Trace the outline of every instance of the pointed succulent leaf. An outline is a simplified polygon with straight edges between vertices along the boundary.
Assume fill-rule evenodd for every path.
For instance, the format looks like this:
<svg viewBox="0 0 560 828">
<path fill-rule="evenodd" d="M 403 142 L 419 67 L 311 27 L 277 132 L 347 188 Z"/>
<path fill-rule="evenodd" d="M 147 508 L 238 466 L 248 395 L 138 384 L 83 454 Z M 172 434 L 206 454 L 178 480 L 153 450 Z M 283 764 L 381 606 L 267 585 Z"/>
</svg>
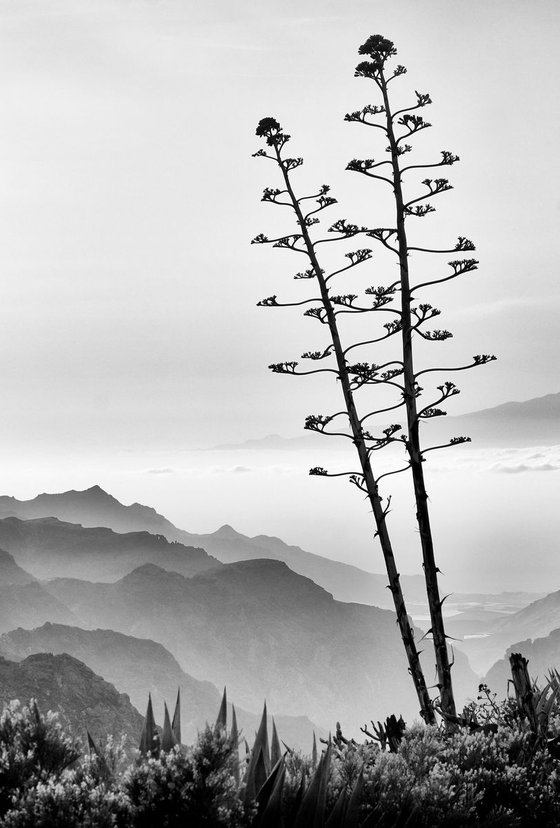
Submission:
<svg viewBox="0 0 560 828">
<path fill-rule="evenodd" d="M 263 712 L 258 732 L 257 731 L 256 743 L 262 747 L 263 755 L 263 759 L 265 766 L 266 774 L 270 774 L 271 768 L 270 753 L 268 732 L 267 719 L 267 706 L 265 701 L 263 708 Z"/>
<path fill-rule="evenodd" d="M 272 730 L 272 734 L 270 752 L 271 764 L 273 768 L 280 760 L 283 753 L 282 752 L 277 730 L 276 725 L 273 718 L 272 723 L 273 728 Z"/>
<path fill-rule="evenodd" d="M 181 744 L 181 706 L 180 686 L 178 689 L 176 703 L 172 723 L 172 728 L 175 739 L 177 744 Z"/>
<path fill-rule="evenodd" d="M 325 824 L 325 828 L 345 828 L 345 821 L 344 819 L 348 801 L 348 798 L 345 787 L 343 787 L 329 816 Z"/>
<path fill-rule="evenodd" d="M 285 824 L 283 817 L 282 799 L 286 770 L 284 765 L 276 779 L 275 784 L 262 816 L 255 822 L 255 828 L 284 828 Z"/>
<path fill-rule="evenodd" d="M 278 786 L 279 779 L 281 778 L 280 786 L 282 786 L 285 773 L 285 760 L 282 756 L 278 762 L 274 765 L 270 773 L 258 791 L 256 799 L 258 808 L 257 824 L 259 827 L 262 823 L 262 819 Z"/>
<path fill-rule="evenodd" d="M 263 749 L 259 746 L 255 767 L 254 780 L 256 795 L 257 795 L 265 784 L 269 774 L 267 770 Z"/>
<path fill-rule="evenodd" d="M 364 771 L 362 767 L 351 793 L 345 817 L 344 828 L 352 828 L 356 825 L 359 825 L 360 808 L 363 796 L 364 782 Z"/>
<path fill-rule="evenodd" d="M 111 778 L 112 774 L 106 759 L 99 749 L 88 729 L 87 732 L 87 739 L 90 756 L 96 759 L 99 771 L 102 777 L 107 780 Z"/>
<path fill-rule="evenodd" d="M 245 794 L 245 802 L 248 804 L 255 799 L 260 788 L 270 773 L 270 756 L 267 725 L 267 710 L 265 702 L 261 721 L 250 756 L 245 783 L 246 787 Z"/>
<path fill-rule="evenodd" d="M 161 741 L 161 750 L 165 752 L 170 752 L 176 744 L 175 737 L 172 728 L 167 704 L 164 701 L 164 723 Z"/>
<path fill-rule="evenodd" d="M 315 731 L 313 733 L 312 762 L 312 767 L 314 770 L 316 769 L 318 760 L 317 743 Z"/>
<path fill-rule="evenodd" d="M 149 694 L 147 709 L 143 728 L 140 741 L 139 750 L 142 755 L 156 755 L 159 751 L 160 744 L 159 739 L 159 735 L 157 730 L 153 713 L 151 694 Z"/>
<path fill-rule="evenodd" d="M 332 744 L 329 743 L 327 750 L 322 756 L 317 769 L 311 779 L 308 787 L 304 795 L 294 823 L 294 828 L 322 828 L 324 821 L 328 780 L 332 753 Z"/>
<path fill-rule="evenodd" d="M 225 731 L 227 726 L 227 691 L 225 686 L 217 718 L 215 725 L 215 732 Z"/>
</svg>

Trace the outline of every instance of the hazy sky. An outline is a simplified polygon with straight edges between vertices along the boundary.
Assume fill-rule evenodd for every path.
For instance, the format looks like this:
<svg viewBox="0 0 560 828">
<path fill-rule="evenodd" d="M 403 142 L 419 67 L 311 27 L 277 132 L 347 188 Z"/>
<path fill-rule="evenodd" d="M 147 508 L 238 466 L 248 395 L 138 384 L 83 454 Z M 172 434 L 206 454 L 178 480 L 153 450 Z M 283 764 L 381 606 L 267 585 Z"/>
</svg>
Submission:
<svg viewBox="0 0 560 828">
<path fill-rule="evenodd" d="M 282 3 L 173 0 L 0 0 L 1 196 L 0 200 L 2 439 L 5 492 L 29 497 L 45 488 L 71 488 L 106 480 L 124 500 L 147 499 L 163 511 L 195 497 L 205 501 L 204 519 L 184 505 L 182 525 L 201 532 L 229 519 L 227 479 L 214 500 L 215 525 L 211 527 L 212 478 L 188 484 L 193 464 L 181 450 L 275 433 L 297 435 L 307 413 L 329 409 L 338 389 L 269 374 L 265 366 L 317 347 L 317 325 L 294 312 L 256 309 L 259 298 L 293 288 L 289 277 L 301 264 L 283 252 L 248 245 L 254 234 L 283 229 L 284 215 L 259 201 L 263 187 L 277 185 L 272 167 L 250 156 L 260 146 L 253 133 L 260 117 L 275 115 L 293 136 L 293 152 L 306 158 L 301 184 L 330 183 L 341 204 L 331 214 L 374 226 L 389 221 L 379 190 L 343 170 L 349 158 L 379 154 L 384 149 L 360 128 L 343 122 L 344 113 L 374 101 L 374 86 L 353 77 L 358 45 L 377 31 L 393 39 L 410 73 L 399 82 L 402 95 L 428 90 L 435 102 L 426 116 L 435 126 L 417 144 L 427 159 L 448 148 L 463 159 L 448 172 L 456 189 L 438 202 L 439 213 L 421 225 L 429 237 L 449 241 L 462 234 L 476 241 L 480 272 L 439 290 L 433 301 L 445 311 L 441 325 L 455 331 L 455 339 L 438 347 L 450 364 L 479 352 L 497 352 L 500 361 L 462 378 L 456 413 L 559 391 L 557 350 L 560 303 L 556 253 L 560 213 L 558 143 L 560 107 L 557 91 L 560 8 L 555 0 L 392 0 L 288 0 Z M 171 497 L 148 469 L 183 468 Z M 386 282 L 386 260 L 372 263 L 368 284 Z M 268 531 L 265 516 L 241 528 Z M 269 518 L 275 526 L 286 518 L 285 505 Z M 299 513 L 304 538 L 312 532 Z"/>
</svg>

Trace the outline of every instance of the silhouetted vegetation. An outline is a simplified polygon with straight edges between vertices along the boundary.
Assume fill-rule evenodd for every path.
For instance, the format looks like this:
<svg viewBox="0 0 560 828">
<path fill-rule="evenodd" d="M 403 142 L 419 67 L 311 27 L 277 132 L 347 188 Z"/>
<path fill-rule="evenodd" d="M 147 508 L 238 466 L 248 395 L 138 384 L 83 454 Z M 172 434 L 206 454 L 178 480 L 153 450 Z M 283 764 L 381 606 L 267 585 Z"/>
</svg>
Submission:
<svg viewBox="0 0 560 828">
<path fill-rule="evenodd" d="M 560 819 L 560 679 L 553 673 L 542 691 L 529 682 L 526 662 L 517 655 L 512 656 L 516 695 L 499 703 L 482 684 L 479 696 L 457 719 L 455 730 L 419 724 L 408 727 L 394 716 L 374 725 L 363 743 L 345 738 L 338 724 L 333 737 L 323 743 L 320 756 L 315 742 L 310 757 L 281 744 L 275 725 L 269 738 L 266 707 L 251 750 L 237 729 L 235 714 L 228 728 L 225 694 L 215 726 L 206 726 L 192 747 L 178 744 L 157 750 L 155 721 L 148 714 L 137 759 L 127 765 L 122 749 L 109 742 L 102 750 L 90 738 L 88 755 L 64 733 L 53 715 L 42 716 L 33 701 L 27 708 L 14 701 L 0 717 L 0 824 L 5 828 L 71 828 L 78 825 L 93 828 L 178 828 L 186 825 L 267 828 L 348 828 L 372 826 L 434 828 L 442 826 L 556 826 Z M 180 733 L 180 722 L 166 717 L 159 744 L 171 744 L 171 732 Z"/>
<path fill-rule="evenodd" d="M 441 249 L 408 240 L 407 225 L 436 211 L 427 200 L 453 188 L 446 178 L 423 179 L 423 191 L 405 195 L 403 178 L 427 168 L 449 167 L 460 158 L 444 150 L 440 160 L 402 163 L 413 147 L 409 142 L 431 125 L 416 112 L 432 103 L 429 94 L 417 92 L 412 104 L 396 109 L 390 102 L 389 85 L 407 71 L 401 64 L 388 71 L 385 65 L 397 54 L 393 43 L 380 35 L 372 35 L 358 50 L 365 59 L 356 68 L 356 76 L 373 80 L 382 102 L 346 115 L 346 120 L 373 128 L 374 135 L 381 134 L 389 160 L 353 159 L 346 168 L 389 186 L 396 215 L 386 227 L 365 226 L 341 217 L 320 232 L 322 214 L 338 203 L 325 184 L 312 194 L 297 195 L 292 174 L 304 164 L 301 157 L 288 157 L 283 150 L 291 139 L 274 117 L 261 119 L 256 132 L 267 144 L 254 155 L 274 162 L 280 173 L 281 187 L 265 187 L 262 201 L 291 209 L 297 229 L 273 238 L 258 233 L 252 243 L 269 245 L 305 256 L 308 267 L 294 275 L 295 280 L 310 280 L 317 294 L 280 301 L 275 294 L 258 302 L 265 308 L 305 306 L 304 315 L 323 324 L 329 340 L 303 353 L 299 359 L 313 362 L 313 368 L 301 370 L 299 361 L 292 359 L 268 366 L 275 373 L 294 375 L 333 375 L 342 389 L 343 409 L 334 413 L 309 415 L 304 428 L 321 434 L 345 438 L 355 444 L 360 470 L 330 474 L 323 466 L 311 469 L 311 475 L 347 477 L 367 498 L 373 514 L 392 592 L 398 623 L 424 721 L 435 724 L 434 702 L 445 716 L 454 717 L 456 713 L 438 577 L 423 466 L 427 452 L 469 441 L 460 435 L 441 445 L 423 446 L 420 436 L 420 423 L 446 414 L 441 405 L 460 392 L 450 380 L 427 392 L 429 401 L 420 403 L 424 383 L 441 371 L 464 370 L 496 359 L 490 354 L 475 355 L 470 363 L 450 369 L 430 365 L 419 370 L 413 360 L 413 341 L 442 342 L 453 336 L 449 331 L 424 327 L 441 312 L 423 299 L 424 289 L 475 271 L 478 263 L 473 257 L 449 261 L 450 273 L 426 277 L 416 267 L 414 280 L 410 258 L 426 254 L 457 254 L 474 251 L 474 243 L 465 237 Z M 430 617 L 430 628 L 436 660 L 438 700 L 431 700 L 409 622 L 387 521 L 391 498 L 382 498 L 379 485 L 383 477 L 409 470 L 412 474 L 416 511 Z M 369 286 L 360 299 L 361 288 L 348 284 L 349 273 L 372 259 L 371 247 L 348 250 L 349 239 L 378 244 L 396 258 L 399 276 L 382 285 Z M 398 443 L 403 446 L 408 461 L 380 474 L 374 462 L 375 452 Z M 383 320 L 378 328 L 372 325 L 349 342 L 343 339 L 342 318 Z M 376 394 L 365 399 L 366 412 L 358 413 L 358 395 L 365 389 Z M 406 422 L 406 434 L 399 423 L 386 424 L 401 409 Z M 383 349 L 397 338 L 399 349 L 387 359 Z M 375 360 L 365 361 L 364 348 L 368 348 Z"/>
</svg>

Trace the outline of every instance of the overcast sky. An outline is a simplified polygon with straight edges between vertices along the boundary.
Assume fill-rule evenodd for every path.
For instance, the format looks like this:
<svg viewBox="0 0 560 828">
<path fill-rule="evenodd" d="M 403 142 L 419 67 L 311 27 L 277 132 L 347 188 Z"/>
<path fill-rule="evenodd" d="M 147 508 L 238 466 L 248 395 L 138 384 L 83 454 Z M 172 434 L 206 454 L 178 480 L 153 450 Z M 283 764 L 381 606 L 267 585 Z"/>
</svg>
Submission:
<svg viewBox="0 0 560 828">
<path fill-rule="evenodd" d="M 293 153 L 307 158 L 301 186 L 330 183 L 341 207 L 331 214 L 373 226 L 390 221 L 378 190 L 344 170 L 347 160 L 383 152 L 360 127 L 343 123 L 344 113 L 375 101 L 374 86 L 352 76 L 359 45 L 373 32 L 392 38 L 409 73 L 399 82 L 400 96 L 428 90 L 434 102 L 426 117 L 434 126 L 417 144 L 427 161 L 446 148 L 462 157 L 448 173 L 456 189 L 438 202 L 439 213 L 420 228 L 445 243 L 462 234 L 476 241 L 479 273 L 439 289 L 433 301 L 445 311 L 441 325 L 455 331 L 455 340 L 438 346 L 450 364 L 481 352 L 497 353 L 499 361 L 461 378 L 462 393 L 453 410 L 458 413 L 559 391 L 557 242 L 560 213 L 558 145 L 560 104 L 557 92 L 560 7 L 555 0 L 384 0 L 213 1 L 171 0 L 0 0 L 1 197 L 0 202 L 2 297 L 0 317 L 4 491 L 30 497 L 40 489 L 96 483 L 101 464 L 123 498 L 136 499 L 134 481 L 123 482 L 125 472 L 175 460 L 183 449 L 273 434 L 299 435 L 305 414 L 322 410 L 338 389 L 269 374 L 266 365 L 317 347 L 317 325 L 293 310 L 256 309 L 259 298 L 294 288 L 289 276 L 301 265 L 284 252 L 248 245 L 254 234 L 284 229 L 285 216 L 259 201 L 264 186 L 277 186 L 273 168 L 250 155 L 260 146 L 253 133 L 260 117 L 275 115 L 293 136 Z M 387 282 L 386 261 L 372 262 L 368 284 Z M 186 528 L 203 531 L 192 514 Z M 214 511 L 224 514 L 225 493 Z M 165 497 L 151 497 L 163 511 Z"/>
</svg>

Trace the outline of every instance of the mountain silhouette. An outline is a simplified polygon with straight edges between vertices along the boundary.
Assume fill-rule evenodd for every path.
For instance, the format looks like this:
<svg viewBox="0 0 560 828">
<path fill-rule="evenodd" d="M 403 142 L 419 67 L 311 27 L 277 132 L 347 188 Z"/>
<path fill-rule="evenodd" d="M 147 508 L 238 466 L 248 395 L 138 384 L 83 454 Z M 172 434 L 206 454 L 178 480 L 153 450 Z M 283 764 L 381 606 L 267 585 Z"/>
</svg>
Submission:
<svg viewBox="0 0 560 828">
<path fill-rule="evenodd" d="M 44 652 L 56 654 L 66 653 L 80 660 L 122 693 L 126 693 L 137 710 L 144 711 L 150 692 L 157 720 L 162 720 L 164 701 L 171 710 L 179 687 L 181 692 L 181 720 L 183 741 L 188 744 L 194 743 L 198 731 L 203 729 L 206 723 L 214 724 L 223 694 L 210 682 L 197 680 L 183 671 L 175 658 L 160 644 L 148 639 L 137 638 L 107 629 L 87 630 L 66 625 L 48 623 L 31 630 L 18 628 L 0 636 L 0 655 L 17 662 L 32 654 Z M 309 751 L 315 730 L 317 737 L 326 736 L 327 732 L 320 729 L 306 718 L 277 715 L 275 719 L 281 737 L 290 747 Z M 236 705 L 238 725 L 250 741 L 259 725 L 260 714 L 250 713 Z"/>
<path fill-rule="evenodd" d="M 18 585 L 31 583 L 36 580 L 33 576 L 18 565 L 12 555 L 4 549 L 0 548 L 0 584 L 4 586 L 14 584 Z"/>
<path fill-rule="evenodd" d="M 29 656 L 21 662 L 14 662 L 0 657 L 0 707 L 17 698 L 23 704 L 28 704 L 31 699 L 35 699 L 41 713 L 45 714 L 49 711 L 57 712 L 62 725 L 87 746 L 87 730 L 99 744 L 104 744 L 108 735 L 113 735 L 117 740 L 122 736 L 126 737 L 125 745 L 129 753 L 137 749 L 144 719 L 131 703 L 127 695 L 117 693 L 115 688 L 80 661 L 67 654 L 56 655 L 42 653 Z"/>
<path fill-rule="evenodd" d="M 83 627 L 108 627 L 128 635 L 160 641 L 173 655 L 186 673 L 220 687 L 225 685 L 239 706 L 257 712 L 266 698 L 270 708 L 292 716 L 307 716 L 328 730 L 339 720 L 354 733 L 369 719 L 402 713 L 410 720 L 416 717 L 418 704 L 415 699 L 393 613 L 373 607 L 339 602 L 314 582 L 291 571 L 284 563 L 270 560 L 255 560 L 226 565 L 188 578 L 147 563 L 115 583 L 91 583 L 70 579 L 56 579 L 45 584 L 53 596 L 67 605 Z M 476 692 L 476 678 L 459 653 L 454 671 L 459 696 Z"/>
<path fill-rule="evenodd" d="M 426 423 L 425 436 L 435 441 L 445 440 L 453 436 L 470 436 L 476 447 L 512 447 L 542 445 L 556 445 L 560 443 L 560 393 L 551 393 L 540 397 L 519 402 L 511 401 L 496 406 L 459 415 L 453 415 L 453 406 L 449 407 L 447 416 L 435 418 Z M 318 444 L 316 435 L 310 435 L 287 438 L 275 434 L 238 443 L 218 445 L 204 450 L 209 451 L 292 451 L 316 448 Z M 331 450 L 342 447 L 340 441 L 333 440 L 328 444 Z M 393 422 L 399 422 L 397 417 Z"/>
<path fill-rule="evenodd" d="M 11 630 L 18 626 L 39 626 L 48 621 L 69 624 L 77 624 L 77 619 L 64 603 L 50 593 L 40 582 L 32 580 L 26 583 L 12 583 L 1 580 L 0 585 L 0 633 Z"/>
<path fill-rule="evenodd" d="M 187 577 L 210 568 L 221 565 L 217 559 L 211 557 L 202 549 L 184 545 L 176 541 L 170 542 L 161 534 L 151 534 L 146 531 L 119 533 L 105 527 L 86 527 L 73 523 L 64 522 L 53 517 L 24 520 L 16 517 L 0 518 L 0 544 L 14 556 L 20 564 L 39 578 L 48 578 L 60 576 L 83 578 L 91 580 L 115 580 L 146 562 L 156 562 L 164 568 L 179 572 Z"/>
<path fill-rule="evenodd" d="M 200 552 L 196 565 L 202 569 L 210 566 L 210 561 L 204 562 L 201 550 L 223 563 L 264 558 L 283 561 L 294 571 L 314 581 L 333 594 L 337 600 L 370 604 L 392 609 L 393 605 L 386 575 L 370 573 L 354 566 L 329 559 L 286 544 L 281 539 L 262 535 L 252 538 L 245 536 L 226 524 L 211 534 L 194 534 L 178 528 L 152 508 L 135 503 L 127 507 L 97 486 L 80 492 L 72 491 L 56 494 L 42 494 L 31 500 L 21 501 L 9 496 L 0 497 L 0 542 L 25 565 L 33 559 L 33 572 L 43 577 L 52 577 L 50 570 L 39 562 L 39 550 L 48 548 L 53 567 L 59 555 L 62 566 L 65 561 L 78 569 L 66 571 L 69 575 L 110 581 L 144 561 L 138 560 L 131 566 L 124 552 L 132 550 L 130 545 L 117 549 L 117 540 L 100 532 L 90 536 L 70 527 L 70 523 L 90 528 L 108 527 L 117 533 L 151 533 L 182 545 Z M 102 558 L 103 543 L 108 543 L 124 564 L 114 577 L 121 564 L 108 553 L 98 563 L 93 558 L 91 574 L 61 554 L 68 549 L 76 559 L 78 540 L 82 549 L 98 547 L 96 554 Z M 188 575 L 184 565 L 163 556 L 164 546 L 146 538 L 129 538 L 132 543 L 144 544 L 144 559 Z M 426 601 L 423 575 L 401 575 L 401 582 L 409 601 Z M 64 526 L 46 523 L 24 526 L 15 521 L 31 521 L 56 517 Z M 178 551 L 167 547 L 164 554 L 171 556 Z M 108 568 L 103 572 L 104 560 Z M 58 568 L 52 574 L 61 574 Z"/>
</svg>

